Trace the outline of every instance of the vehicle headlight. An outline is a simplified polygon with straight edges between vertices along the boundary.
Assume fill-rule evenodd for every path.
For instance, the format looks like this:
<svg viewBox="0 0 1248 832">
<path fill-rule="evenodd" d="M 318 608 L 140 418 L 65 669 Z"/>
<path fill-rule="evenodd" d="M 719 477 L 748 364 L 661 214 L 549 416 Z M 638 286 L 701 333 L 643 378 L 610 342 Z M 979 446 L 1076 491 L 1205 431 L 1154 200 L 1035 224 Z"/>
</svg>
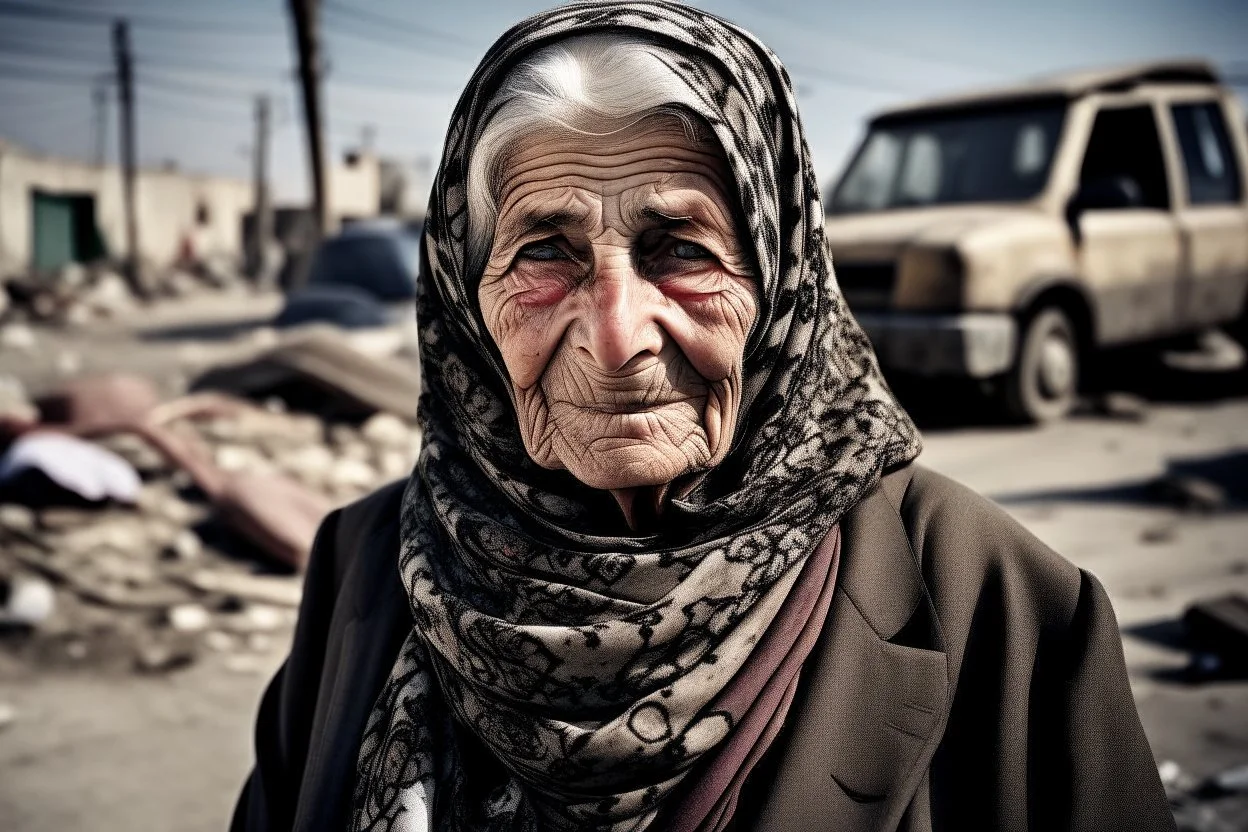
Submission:
<svg viewBox="0 0 1248 832">
<path fill-rule="evenodd" d="M 895 297 L 898 306 L 908 308 L 939 309 L 955 310 L 961 307 L 963 300 L 963 281 L 965 269 L 962 257 L 956 249 L 916 247 L 906 250 L 900 259 L 898 271 L 898 285 Z"/>
</svg>

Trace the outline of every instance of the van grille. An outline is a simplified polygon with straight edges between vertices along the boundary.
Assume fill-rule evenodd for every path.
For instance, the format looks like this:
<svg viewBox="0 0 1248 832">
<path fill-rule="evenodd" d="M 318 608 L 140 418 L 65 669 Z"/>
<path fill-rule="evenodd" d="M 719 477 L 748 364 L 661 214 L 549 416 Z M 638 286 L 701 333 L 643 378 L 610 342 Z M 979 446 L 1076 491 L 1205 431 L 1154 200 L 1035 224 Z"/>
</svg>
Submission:
<svg viewBox="0 0 1248 832">
<path fill-rule="evenodd" d="M 887 307 L 891 301 L 896 275 L 895 263 L 891 262 L 852 262 L 846 263 L 834 262 L 834 268 L 838 283 L 851 309 L 870 309 Z"/>
</svg>

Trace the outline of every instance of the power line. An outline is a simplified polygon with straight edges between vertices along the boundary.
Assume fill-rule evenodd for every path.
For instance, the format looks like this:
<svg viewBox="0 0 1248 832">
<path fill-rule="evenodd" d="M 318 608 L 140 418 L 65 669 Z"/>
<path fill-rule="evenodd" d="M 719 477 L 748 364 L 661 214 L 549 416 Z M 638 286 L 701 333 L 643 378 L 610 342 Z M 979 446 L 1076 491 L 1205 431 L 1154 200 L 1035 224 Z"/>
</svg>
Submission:
<svg viewBox="0 0 1248 832">
<path fill-rule="evenodd" d="M 0 63 L 0 77 L 4 77 L 19 81 L 71 85 L 85 88 L 90 86 L 94 80 L 90 75 L 77 75 L 69 73 L 61 73 L 49 70 L 37 69 Z"/>
<path fill-rule="evenodd" d="M 856 36 L 848 37 L 840 37 L 828 34 L 825 25 L 818 24 L 793 14 L 787 6 L 780 10 L 769 6 L 765 7 L 756 0 L 741 0 L 742 4 L 756 12 L 779 18 L 787 22 L 790 27 L 798 29 L 805 34 L 817 36 L 831 43 L 853 46 L 873 51 L 882 56 L 937 65 L 942 65 L 962 72 L 1000 77 L 1002 73 L 998 70 L 975 66 L 956 60 L 951 60 L 946 56 L 938 56 L 908 47 L 885 46 Z"/>
<path fill-rule="evenodd" d="M 826 81 L 843 86 L 882 91 L 893 93 L 914 93 L 913 87 L 900 85 L 885 80 L 873 79 L 833 70 L 819 68 L 796 62 L 785 62 L 786 68 L 792 73 Z"/>
<path fill-rule="evenodd" d="M 107 62 L 107 57 L 101 56 L 97 59 L 86 58 L 79 52 L 66 51 L 60 52 L 47 49 L 28 43 L 17 41 L 8 41 L 0 38 L 0 56 L 14 56 L 23 58 L 47 60 L 63 62 L 102 64 Z"/>
<path fill-rule="evenodd" d="M 271 35 L 278 30 L 231 27 L 207 22 L 148 15 L 117 15 L 95 10 L 42 5 L 30 5 L 10 0 L 0 0 L 0 15 L 67 24 L 88 25 L 111 25 L 118 17 L 125 17 L 131 25 L 140 28 L 164 31 L 187 32 L 213 32 L 237 35 Z"/>
<path fill-rule="evenodd" d="M 141 86 L 147 86 L 187 95 L 233 100 L 240 100 L 248 97 L 254 90 L 249 92 L 238 88 L 228 90 L 216 87 L 174 79 L 163 76 L 154 76 L 149 73 L 136 77 L 136 82 Z"/>
<path fill-rule="evenodd" d="M 453 43 L 473 49 L 478 49 L 482 46 L 455 33 L 440 30 L 410 21 L 379 14 L 340 0 L 326 0 L 324 10 L 328 16 L 338 16 L 342 19 L 355 21 L 376 26 L 387 32 L 403 32 L 420 39 L 427 40 L 435 44 Z"/>
<path fill-rule="evenodd" d="M 400 33 L 384 30 L 372 30 L 350 18 L 339 17 L 331 20 L 327 15 L 326 22 L 328 32 L 335 35 L 343 35 L 376 46 L 383 46 L 401 50 L 407 53 L 446 60 L 465 62 L 471 59 L 462 52 L 453 51 L 448 53 L 444 44 L 425 42 L 418 43 Z"/>
<path fill-rule="evenodd" d="M 446 85 L 432 88 L 399 80 L 377 76 L 360 75 L 353 73 L 348 76 L 330 75 L 327 80 L 331 84 L 363 90 L 372 90 L 381 93 L 397 93 L 418 96 L 429 96 L 436 97 L 448 95 L 458 95 L 463 89 L 459 86 Z"/>
<path fill-rule="evenodd" d="M 288 80 L 293 73 L 289 67 L 284 69 L 274 65 L 263 67 L 241 67 L 234 64 L 195 60 L 188 61 L 181 58 L 150 53 L 145 50 L 138 56 L 138 64 L 207 76 L 233 77 L 254 80 L 264 77 L 270 80 Z"/>
</svg>

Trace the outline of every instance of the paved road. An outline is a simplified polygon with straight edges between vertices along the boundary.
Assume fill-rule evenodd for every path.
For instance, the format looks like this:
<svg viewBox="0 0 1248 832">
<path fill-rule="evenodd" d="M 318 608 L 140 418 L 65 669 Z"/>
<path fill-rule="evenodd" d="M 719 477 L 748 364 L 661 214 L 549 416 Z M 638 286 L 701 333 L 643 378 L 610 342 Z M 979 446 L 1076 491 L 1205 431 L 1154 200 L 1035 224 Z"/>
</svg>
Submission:
<svg viewBox="0 0 1248 832">
<path fill-rule="evenodd" d="M 1172 679 L 1189 658 L 1180 650 L 1163 645 L 1186 604 L 1199 596 L 1235 589 L 1248 592 L 1248 395 L 1241 393 L 1210 400 L 1154 402 L 1142 423 L 1085 417 L 1038 430 L 991 426 L 930 428 L 921 461 L 996 499 L 1037 536 L 1081 566 L 1092 570 L 1106 585 L 1126 633 L 1124 641 L 1136 697 L 1156 755 L 1200 776 L 1248 760 L 1248 682 L 1227 682 L 1190 687 Z M 217 655 L 184 672 L 163 678 L 25 673 L 0 664 L 0 700 L 16 707 L 17 720 L 0 734 L 0 825 L 15 832 L 44 832 L 76 827 L 104 832 L 141 829 L 221 830 L 250 758 L 249 732 L 262 686 L 281 658 L 281 644 L 250 672 L 229 671 Z M 1175 468 L 1222 482 L 1239 502 L 1212 517 L 1190 515 L 1146 500 L 1143 484 Z"/>
</svg>

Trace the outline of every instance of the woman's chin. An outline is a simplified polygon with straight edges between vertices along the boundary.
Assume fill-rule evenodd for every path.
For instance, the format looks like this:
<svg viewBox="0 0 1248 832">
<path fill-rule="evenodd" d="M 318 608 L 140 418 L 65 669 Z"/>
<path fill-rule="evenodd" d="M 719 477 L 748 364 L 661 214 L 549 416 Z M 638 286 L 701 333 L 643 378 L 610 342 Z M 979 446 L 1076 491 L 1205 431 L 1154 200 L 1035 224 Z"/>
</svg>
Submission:
<svg viewBox="0 0 1248 832">
<path fill-rule="evenodd" d="M 592 450 L 582 458 L 564 464 L 570 474 L 588 487 L 608 491 L 650 488 L 664 486 L 705 462 L 675 447 L 622 441 L 617 442 L 603 441 L 594 443 Z"/>
</svg>

